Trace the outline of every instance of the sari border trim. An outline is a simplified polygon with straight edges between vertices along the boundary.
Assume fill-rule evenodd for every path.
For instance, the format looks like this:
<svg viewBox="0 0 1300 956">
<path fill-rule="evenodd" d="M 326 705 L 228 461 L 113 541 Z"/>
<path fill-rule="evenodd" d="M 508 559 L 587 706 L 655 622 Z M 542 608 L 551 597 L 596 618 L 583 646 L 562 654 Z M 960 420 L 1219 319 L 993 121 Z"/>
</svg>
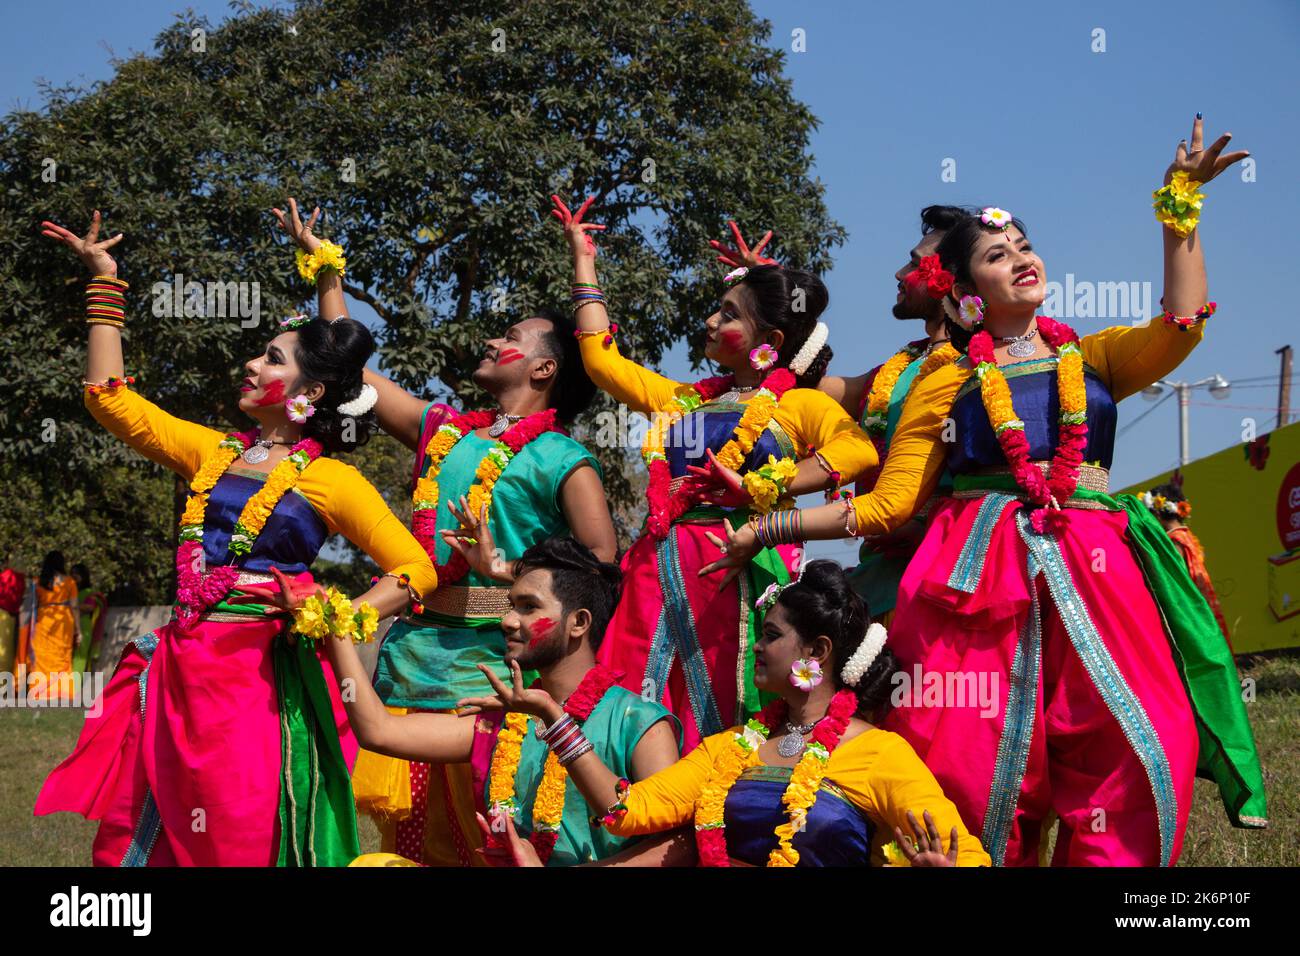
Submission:
<svg viewBox="0 0 1300 956">
<path fill-rule="evenodd" d="M 996 528 L 1007 505 L 1018 500 L 1012 496 L 994 492 L 984 496 L 980 502 L 974 522 L 954 564 L 947 585 L 952 589 L 972 594 L 978 589 L 993 532 Z"/>
<path fill-rule="evenodd" d="M 151 787 L 146 786 L 143 802 L 131 839 L 120 863 L 120 867 L 143 867 L 147 865 L 162 828 L 162 820 Z M 146 661 L 145 666 L 137 678 L 141 721 L 143 725 L 146 712 L 148 676 L 153 655 L 159 643 L 158 633 L 154 631 L 136 638 L 130 642 Z"/>
<path fill-rule="evenodd" d="M 674 528 L 657 546 L 658 572 L 664 604 L 654 645 L 661 645 L 660 636 L 669 636 L 680 660 L 693 714 L 699 732 L 703 738 L 720 732 L 724 729 L 696 632 L 696 624 L 681 574 L 677 535 Z M 655 689 L 660 703 L 671 667 L 672 651 L 665 657 L 661 652 L 664 682 Z M 656 650 L 652 646 L 652 658 Z"/>
</svg>

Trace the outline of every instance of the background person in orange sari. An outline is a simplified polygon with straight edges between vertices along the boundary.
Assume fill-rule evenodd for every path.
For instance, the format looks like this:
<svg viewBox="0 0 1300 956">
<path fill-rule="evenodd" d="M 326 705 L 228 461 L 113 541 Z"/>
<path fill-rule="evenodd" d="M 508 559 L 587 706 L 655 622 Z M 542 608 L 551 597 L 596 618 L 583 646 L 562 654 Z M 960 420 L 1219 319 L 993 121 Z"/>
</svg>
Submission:
<svg viewBox="0 0 1300 956">
<path fill-rule="evenodd" d="M 64 555 L 56 550 L 45 554 L 36 589 L 37 604 L 31 645 L 34 661 L 28 678 L 29 686 L 28 697 L 39 698 L 63 694 L 61 687 L 51 687 L 51 681 L 60 680 L 54 676 L 71 674 L 74 647 L 81 642 L 81 630 L 77 607 L 78 592 L 75 580 L 67 574 Z"/>
<path fill-rule="evenodd" d="M 1183 557 L 1193 582 L 1206 599 L 1230 649 L 1232 648 L 1229 628 L 1224 617 L 1204 559 L 1204 550 L 1199 540 L 1185 523 L 1185 519 L 1190 516 L 1191 507 L 1179 485 L 1174 483 L 1166 483 L 1153 488 L 1142 496 L 1143 503 L 1154 513 Z"/>
</svg>

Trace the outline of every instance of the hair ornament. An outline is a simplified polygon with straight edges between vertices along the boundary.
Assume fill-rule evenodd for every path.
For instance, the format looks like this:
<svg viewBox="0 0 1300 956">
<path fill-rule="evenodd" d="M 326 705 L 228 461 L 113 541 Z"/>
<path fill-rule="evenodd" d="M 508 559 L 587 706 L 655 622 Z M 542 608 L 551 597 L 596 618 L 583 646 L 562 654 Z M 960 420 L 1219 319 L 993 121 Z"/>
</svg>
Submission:
<svg viewBox="0 0 1300 956">
<path fill-rule="evenodd" d="M 349 401 L 337 406 L 337 410 L 341 415 L 349 417 L 357 417 L 364 414 L 372 409 L 378 400 L 378 391 L 371 385 L 364 382 L 358 395 Z"/>
<path fill-rule="evenodd" d="M 805 373 L 826 343 L 829 335 L 829 329 L 826 323 L 819 321 L 813 331 L 790 363 L 789 368 L 794 375 L 801 375 Z"/>
<path fill-rule="evenodd" d="M 873 622 L 855 651 L 842 669 L 841 676 L 843 683 L 848 686 L 856 687 L 885 646 L 888 635 L 886 628 L 878 622 Z"/>
</svg>

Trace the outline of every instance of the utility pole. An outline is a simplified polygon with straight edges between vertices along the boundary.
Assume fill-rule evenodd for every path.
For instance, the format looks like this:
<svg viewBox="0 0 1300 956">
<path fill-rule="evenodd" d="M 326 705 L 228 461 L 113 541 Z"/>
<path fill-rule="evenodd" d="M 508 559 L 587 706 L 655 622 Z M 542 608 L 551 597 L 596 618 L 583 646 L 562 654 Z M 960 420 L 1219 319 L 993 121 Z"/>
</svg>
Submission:
<svg viewBox="0 0 1300 956">
<path fill-rule="evenodd" d="M 1281 356 L 1281 364 L 1278 399 L 1278 429 L 1289 423 L 1290 394 L 1290 384 L 1292 372 L 1292 348 L 1289 344 L 1275 351 Z"/>
</svg>

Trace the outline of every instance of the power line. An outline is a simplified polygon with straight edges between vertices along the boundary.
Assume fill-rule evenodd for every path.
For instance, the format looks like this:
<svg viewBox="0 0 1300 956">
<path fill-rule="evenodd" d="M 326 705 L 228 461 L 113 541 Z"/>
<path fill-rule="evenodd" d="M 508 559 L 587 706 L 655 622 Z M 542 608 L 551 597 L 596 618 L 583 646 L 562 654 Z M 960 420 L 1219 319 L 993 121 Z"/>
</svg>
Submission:
<svg viewBox="0 0 1300 956">
<path fill-rule="evenodd" d="M 1173 391 L 1166 391 L 1152 406 L 1117 431 L 1117 437 L 1124 435 L 1144 419 L 1160 407 L 1175 394 Z"/>
</svg>

